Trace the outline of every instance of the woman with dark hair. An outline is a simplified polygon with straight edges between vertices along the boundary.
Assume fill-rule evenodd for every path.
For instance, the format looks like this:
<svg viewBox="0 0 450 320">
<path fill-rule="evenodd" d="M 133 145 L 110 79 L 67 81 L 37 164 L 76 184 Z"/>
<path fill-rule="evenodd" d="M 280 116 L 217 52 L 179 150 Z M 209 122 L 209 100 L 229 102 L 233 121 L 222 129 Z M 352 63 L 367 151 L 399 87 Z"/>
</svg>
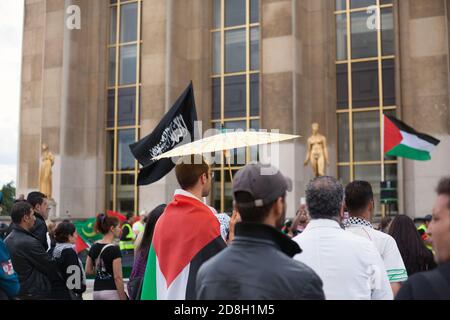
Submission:
<svg viewBox="0 0 450 320">
<path fill-rule="evenodd" d="M 82 263 L 79 259 L 75 249 L 75 245 L 77 237 L 76 229 L 74 224 L 67 221 L 63 221 L 58 225 L 54 231 L 54 238 L 56 242 L 56 245 L 52 252 L 52 256 L 65 283 L 70 293 L 70 298 L 73 300 L 82 300 L 82 295 L 86 289 L 86 279 Z M 67 281 L 70 276 L 69 284 Z"/>
<path fill-rule="evenodd" d="M 167 205 L 163 204 L 153 209 L 147 217 L 145 227 L 142 238 L 139 244 L 136 248 L 135 259 L 130 277 L 128 284 L 128 292 L 131 300 L 136 300 L 137 294 L 143 277 L 145 272 L 149 250 L 150 250 L 151 244 L 152 239 L 155 226 L 159 218 L 162 214 L 166 206 Z"/>
<path fill-rule="evenodd" d="M 86 263 L 86 274 L 91 275 L 95 274 L 93 300 L 127 300 L 128 298 L 125 292 L 123 281 L 121 252 L 119 247 L 114 244 L 115 239 L 119 239 L 121 232 L 120 224 L 117 217 L 109 216 L 102 213 L 97 216 L 95 227 L 96 232 L 103 234 L 103 239 L 93 244 L 89 251 Z"/>
<path fill-rule="evenodd" d="M 430 270 L 436 267 L 433 254 L 424 244 L 418 232 L 412 219 L 405 215 L 399 215 L 394 218 L 389 228 L 389 233 L 396 241 L 407 271 L 409 277 L 415 273 Z"/>
<path fill-rule="evenodd" d="M 380 224 L 378 230 L 385 233 L 388 233 L 389 228 L 391 221 L 392 223 L 392 218 L 390 217 L 385 217 L 381 219 Z"/>
</svg>

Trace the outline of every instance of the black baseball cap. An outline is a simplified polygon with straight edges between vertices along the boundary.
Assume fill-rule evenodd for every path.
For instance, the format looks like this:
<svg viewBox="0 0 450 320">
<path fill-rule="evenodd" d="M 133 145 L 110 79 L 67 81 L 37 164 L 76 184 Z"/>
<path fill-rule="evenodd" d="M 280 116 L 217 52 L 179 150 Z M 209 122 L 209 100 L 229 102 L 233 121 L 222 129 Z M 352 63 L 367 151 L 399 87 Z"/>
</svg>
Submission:
<svg viewBox="0 0 450 320">
<path fill-rule="evenodd" d="M 244 207 L 253 208 L 262 207 L 275 201 L 280 197 L 284 196 L 287 191 L 292 191 L 292 181 L 290 178 L 286 177 L 276 168 L 272 166 L 264 166 L 259 163 L 252 163 L 247 165 L 237 172 L 233 180 L 233 197 L 236 202 L 236 193 L 243 192 L 250 194 L 254 201 L 244 203 L 238 202 L 239 206 Z"/>
</svg>

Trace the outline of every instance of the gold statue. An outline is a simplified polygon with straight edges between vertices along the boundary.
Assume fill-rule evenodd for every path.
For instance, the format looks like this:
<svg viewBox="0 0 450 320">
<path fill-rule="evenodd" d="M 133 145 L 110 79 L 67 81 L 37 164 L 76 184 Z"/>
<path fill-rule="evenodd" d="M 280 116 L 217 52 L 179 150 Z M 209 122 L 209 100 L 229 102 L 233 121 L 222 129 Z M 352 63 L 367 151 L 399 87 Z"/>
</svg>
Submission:
<svg viewBox="0 0 450 320">
<path fill-rule="evenodd" d="M 329 165 L 327 145 L 326 144 L 326 138 L 318 133 L 319 129 L 319 123 L 312 123 L 312 135 L 308 139 L 308 149 L 306 158 L 304 163 L 305 167 L 310 161 L 312 168 L 313 172 L 316 177 L 325 175 L 325 164 Z"/>
<path fill-rule="evenodd" d="M 42 144 L 42 160 L 40 169 L 39 186 L 39 190 L 49 198 L 47 199 L 52 199 L 52 167 L 54 163 L 54 155 L 50 152 L 47 144 Z"/>
</svg>

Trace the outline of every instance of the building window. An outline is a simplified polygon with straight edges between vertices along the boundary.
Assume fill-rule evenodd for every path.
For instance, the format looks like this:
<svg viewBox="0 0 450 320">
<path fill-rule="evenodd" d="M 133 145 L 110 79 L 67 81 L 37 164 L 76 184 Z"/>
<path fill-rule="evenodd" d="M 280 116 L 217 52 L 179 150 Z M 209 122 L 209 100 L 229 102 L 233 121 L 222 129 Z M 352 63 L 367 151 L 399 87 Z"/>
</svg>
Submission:
<svg viewBox="0 0 450 320">
<path fill-rule="evenodd" d="M 125 214 L 131 212 L 138 212 L 138 194 L 137 181 L 138 165 L 130 151 L 128 146 L 139 139 L 140 121 L 139 113 L 141 80 L 140 79 L 141 19 L 142 0 L 129 1 L 119 0 L 110 0 L 110 25 L 108 49 L 109 67 L 107 94 L 106 137 L 106 175 L 105 179 L 106 185 L 105 189 L 106 193 L 106 210 L 113 210 Z"/>
<path fill-rule="evenodd" d="M 213 0 L 213 17 L 211 34 L 212 46 L 212 127 L 222 130 L 242 129 L 247 130 L 260 128 L 260 27 L 259 21 L 260 11 L 260 0 Z M 215 167 L 215 179 L 212 194 L 212 205 L 222 212 L 232 212 L 232 191 L 230 171 L 224 161 Z M 242 167 L 243 163 L 258 159 L 257 150 L 253 148 L 243 148 L 238 150 L 234 150 L 229 154 L 232 161 L 231 171 L 233 175 Z"/>
<path fill-rule="evenodd" d="M 365 180 L 370 182 L 374 190 L 376 206 L 376 214 L 385 214 L 386 206 L 380 204 L 380 184 L 381 180 L 390 181 L 397 181 L 397 159 L 384 156 L 381 140 L 382 139 L 381 124 L 383 113 L 395 115 L 396 111 L 395 82 L 394 21 L 392 0 L 336 0 L 336 33 L 337 110 L 338 132 L 338 176 L 344 184 L 354 180 Z M 389 211 L 394 214 L 397 210 L 397 205 L 389 205 Z M 379 11 L 380 24 L 377 28 L 376 16 Z"/>
</svg>

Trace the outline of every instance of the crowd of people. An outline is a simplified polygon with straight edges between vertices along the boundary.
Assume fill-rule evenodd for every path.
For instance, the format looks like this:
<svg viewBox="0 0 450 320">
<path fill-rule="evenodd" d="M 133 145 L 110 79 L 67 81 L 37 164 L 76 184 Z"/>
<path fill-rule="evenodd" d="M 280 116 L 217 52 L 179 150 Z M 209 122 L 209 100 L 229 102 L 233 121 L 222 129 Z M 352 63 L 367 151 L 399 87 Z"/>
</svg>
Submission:
<svg viewBox="0 0 450 320">
<path fill-rule="evenodd" d="M 0 299 L 17 299 L 30 300 L 53 299 L 70 300 L 81 299 L 82 295 L 86 288 L 86 279 L 83 266 L 74 247 L 77 236 L 75 226 L 68 220 L 63 221 L 53 230 L 51 238 L 46 222 L 49 212 L 48 200 L 45 195 L 39 192 L 31 192 L 26 199 L 17 199 L 11 210 L 11 223 L 5 232 L 5 239 L 0 241 L 0 261 L 3 267 L 0 271 Z"/>
<path fill-rule="evenodd" d="M 234 211 L 231 216 L 220 214 L 204 202 L 212 187 L 213 174 L 209 165 L 202 159 L 197 162 L 184 158 L 175 166 L 175 175 L 180 186 L 169 203 L 158 206 L 142 219 L 137 220 L 131 213 L 122 224 L 117 217 L 106 214 L 96 215 L 95 230 L 103 237 L 90 247 L 85 263 L 81 261 L 74 247 L 77 235 L 75 225 L 67 220 L 58 223 L 50 233 L 46 221 L 48 217 L 48 202 L 44 194 L 32 191 L 25 199 L 17 200 L 11 211 L 11 224 L 5 232 L 6 239 L 0 241 L 0 299 L 81 299 L 86 289 L 86 276 L 94 277 L 93 300 L 197 299 L 202 300 L 280 300 L 284 299 L 331 300 L 371 300 L 450 299 L 450 177 L 441 180 L 436 190 L 437 195 L 432 216 L 427 217 L 418 224 L 406 215 L 398 215 L 391 219 L 383 219 L 379 226 L 374 226 L 375 205 L 372 187 L 367 181 L 354 181 L 345 186 L 333 177 L 325 176 L 312 179 L 306 187 L 305 200 L 298 209 L 294 219 L 286 224 L 287 194 L 292 191 L 292 181 L 275 168 L 270 169 L 277 174 L 263 175 L 262 164 L 252 163 L 239 170 L 234 177 L 232 185 Z M 127 284 L 123 275 L 123 266 L 128 259 L 132 268 Z"/>
</svg>

